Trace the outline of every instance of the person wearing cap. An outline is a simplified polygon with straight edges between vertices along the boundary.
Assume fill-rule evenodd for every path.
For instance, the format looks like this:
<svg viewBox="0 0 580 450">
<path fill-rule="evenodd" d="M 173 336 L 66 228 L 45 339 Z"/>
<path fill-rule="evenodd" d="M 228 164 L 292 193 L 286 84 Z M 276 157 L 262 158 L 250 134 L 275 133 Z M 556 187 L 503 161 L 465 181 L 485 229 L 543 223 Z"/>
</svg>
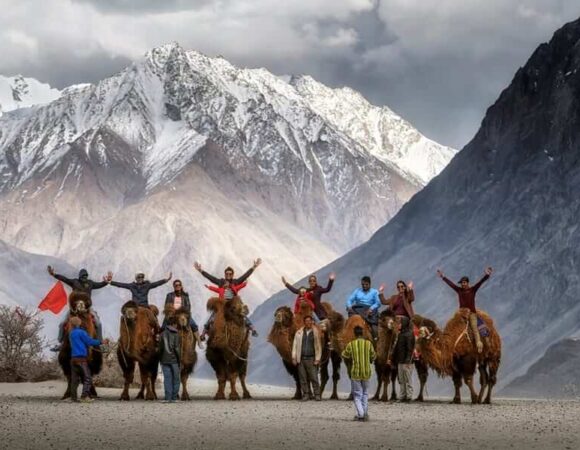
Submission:
<svg viewBox="0 0 580 450">
<path fill-rule="evenodd" d="M 69 335 L 69 339 L 71 348 L 71 401 L 77 401 L 77 389 L 79 384 L 79 380 L 83 380 L 83 387 L 80 402 L 91 402 L 90 391 L 92 384 L 92 378 L 88 362 L 88 355 L 89 347 L 93 346 L 96 347 L 101 345 L 101 340 L 91 338 L 87 332 L 81 328 L 82 322 L 80 318 L 75 316 L 70 319 L 72 329 Z M 104 341 L 105 345 L 108 342 Z"/>
<path fill-rule="evenodd" d="M 148 296 L 149 291 L 162 285 L 170 281 L 172 277 L 171 271 L 166 278 L 157 281 L 151 282 L 145 279 L 145 273 L 140 271 L 136 273 L 134 282 L 128 283 L 117 282 L 112 280 L 112 273 L 107 278 L 107 282 L 113 286 L 129 290 L 132 295 L 132 299 L 138 306 L 149 307 Z"/>
<path fill-rule="evenodd" d="M 109 272 L 100 283 L 89 278 L 88 271 L 84 268 L 79 271 L 78 278 L 74 278 L 72 279 L 57 273 L 52 266 L 48 266 L 47 270 L 50 275 L 56 279 L 66 284 L 71 287 L 73 292 L 80 292 L 86 294 L 91 301 L 91 295 L 93 290 L 101 289 L 109 283 L 106 281 L 107 277 L 113 275 Z M 70 311 L 59 324 L 58 333 L 58 344 L 49 349 L 54 352 L 58 352 L 60 350 L 64 337 L 64 328 L 70 317 Z M 92 309 L 92 300 L 89 306 L 89 311 L 93 317 L 98 339 L 102 340 L 102 324 L 98 315 L 94 309 Z"/>
<path fill-rule="evenodd" d="M 474 285 L 470 287 L 470 281 L 467 276 L 463 276 L 459 281 L 459 286 L 454 283 L 446 277 L 441 270 L 437 270 L 437 275 L 458 294 L 459 306 L 461 308 L 466 308 L 470 310 L 469 321 L 476 343 L 477 350 L 480 354 L 483 349 L 483 345 L 478 327 L 477 313 L 475 303 L 475 297 L 478 290 L 490 277 L 493 271 L 492 266 L 485 269 L 484 276 Z"/>
</svg>

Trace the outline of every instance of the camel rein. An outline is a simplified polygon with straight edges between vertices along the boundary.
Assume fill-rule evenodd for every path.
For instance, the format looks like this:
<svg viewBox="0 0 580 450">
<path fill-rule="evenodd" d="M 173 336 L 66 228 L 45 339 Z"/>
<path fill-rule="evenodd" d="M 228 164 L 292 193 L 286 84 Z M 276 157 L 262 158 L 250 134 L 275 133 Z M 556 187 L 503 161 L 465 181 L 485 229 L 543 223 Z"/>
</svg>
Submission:
<svg viewBox="0 0 580 450">
<path fill-rule="evenodd" d="M 228 345 L 226 345 L 226 348 L 237 358 L 242 361 L 248 361 L 248 359 L 241 356 L 236 352 Z M 227 324 L 226 323 L 225 330 L 226 342 L 230 341 L 229 340 Z M 249 331 L 247 331 L 246 334 L 246 339 L 247 341 Z"/>
</svg>

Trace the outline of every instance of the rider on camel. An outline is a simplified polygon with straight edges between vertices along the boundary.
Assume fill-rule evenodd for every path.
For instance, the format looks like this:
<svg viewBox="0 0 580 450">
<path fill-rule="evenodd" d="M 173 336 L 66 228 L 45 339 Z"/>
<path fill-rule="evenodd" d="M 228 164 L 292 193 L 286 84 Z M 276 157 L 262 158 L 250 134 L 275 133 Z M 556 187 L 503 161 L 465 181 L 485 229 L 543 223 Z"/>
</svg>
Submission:
<svg viewBox="0 0 580 450">
<path fill-rule="evenodd" d="M 485 269 L 485 275 L 474 285 L 470 286 L 469 278 L 466 276 L 461 277 L 459 281 L 459 286 L 454 283 L 446 277 L 441 270 L 437 270 L 437 275 L 454 290 L 458 293 L 459 308 L 466 308 L 470 310 L 469 319 L 469 323 L 475 338 L 478 353 L 481 353 L 483 349 L 483 344 L 478 327 L 478 322 L 477 313 L 475 305 L 475 297 L 477 292 L 484 282 L 489 279 L 493 271 L 491 267 Z"/>
<path fill-rule="evenodd" d="M 199 272 L 207 279 L 217 286 L 206 286 L 211 290 L 218 293 L 219 298 L 228 301 L 232 299 L 237 295 L 239 290 L 246 286 L 246 281 L 254 271 L 262 262 L 259 257 L 254 262 L 252 267 L 239 278 L 234 278 L 234 269 L 228 266 L 224 271 L 224 278 L 218 278 L 203 270 L 199 262 L 194 262 L 194 268 Z M 204 326 L 204 330 L 200 338 L 204 340 L 209 331 L 210 327 L 213 322 L 213 317 L 213 312 Z M 246 315 L 246 325 L 254 337 L 258 336 L 257 330 Z"/>
<path fill-rule="evenodd" d="M 89 278 L 87 269 L 82 269 L 79 271 L 78 278 L 74 279 L 68 278 L 61 274 L 57 274 L 52 266 L 48 266 L 47 270 L 50 275 L 71 287 L 73 292 L 81 292 L 87 295 L 91 299 L 92 290 L 100 289 L 108 285 L 106 280 L 97 283 Z M 58 345 L 52 347 L 50 351 L 58 352 L 64 339 L 64 325 L 68 322 L 70 315 L 70 311 L 59 324 L 58 337 Z M 102 324 L 98 315 L 90 305 L 89 310 L 94 320 L 97 336 L 97 337 L 101 342 L 103 340 L 102 331 Z"/>
<path fill-rule="evenodd" d="M 349 317 L 357 314 L 364 318 L 371 327 L 373 337 L 376 341 L 378 334 L 378 316 L 377 312 L 381 305 L 378 291 L 371 287 L 371 279 L 368 275 L 361 278 L 361 287 L 356 289 L 347 300 L 346 307 Z"/>
</svg>

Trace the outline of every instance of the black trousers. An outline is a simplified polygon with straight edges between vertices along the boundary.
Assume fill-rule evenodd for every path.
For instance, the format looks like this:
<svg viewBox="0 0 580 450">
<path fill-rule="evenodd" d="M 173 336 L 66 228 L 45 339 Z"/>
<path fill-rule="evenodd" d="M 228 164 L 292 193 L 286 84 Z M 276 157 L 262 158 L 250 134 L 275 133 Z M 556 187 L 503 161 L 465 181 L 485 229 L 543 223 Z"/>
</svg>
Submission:
<svg viewBox="0 0 580 450">
<path fill-rule="evenodd" d="M 92 384 L 92 379 L 87 360 L 84 358 L 73 358 L 71 361 L 71 399 L 76 400 L 77 398 L 77 391 L 80 380 L 82 380 L 83 386 L 81 398 L 85 398 L 90 396 L 90 391 Z"/>
</svg>

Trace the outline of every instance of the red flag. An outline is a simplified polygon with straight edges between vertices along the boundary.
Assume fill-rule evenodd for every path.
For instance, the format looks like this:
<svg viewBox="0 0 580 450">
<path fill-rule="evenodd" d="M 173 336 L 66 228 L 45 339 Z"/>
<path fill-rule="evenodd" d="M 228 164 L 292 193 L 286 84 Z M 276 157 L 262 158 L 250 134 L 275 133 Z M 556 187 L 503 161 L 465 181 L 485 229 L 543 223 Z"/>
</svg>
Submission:
<svg viewBox="0 0 580 450">
<path fill-rule="evenodd" d="M 61 281 L 58 281 L 38 306 L 39 309 L 43 311 L 48 310 L 55 314 L 59 314 L 66 305 L 67 303 L 67 295 L 63 285 Z"/>
</svg>

